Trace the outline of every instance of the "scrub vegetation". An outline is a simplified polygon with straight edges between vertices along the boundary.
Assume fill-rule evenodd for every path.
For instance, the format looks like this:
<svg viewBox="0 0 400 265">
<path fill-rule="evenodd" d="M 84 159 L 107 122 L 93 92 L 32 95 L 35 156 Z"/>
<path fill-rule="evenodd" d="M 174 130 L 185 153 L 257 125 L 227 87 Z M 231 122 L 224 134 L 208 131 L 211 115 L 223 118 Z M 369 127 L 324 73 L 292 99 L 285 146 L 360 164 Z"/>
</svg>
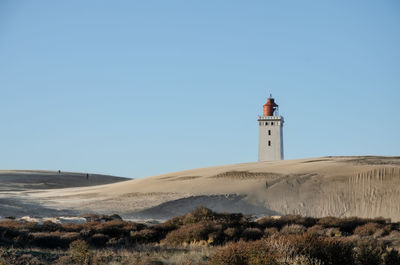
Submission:
<svg viewBox="0 0 400 265">
<path fill-rule="evenodd" d="M 39 223 L 18 221 L 13 219 L 0 221 L 0 264 L 154 264 L 186 264 L 221 265 L 225 264 L 236 265 L 274 265 L 297 264 L 301 265 L 338 264 L 381 265 L 400 264 L 400 256 L 398 251 L 400 244 L 400 224 L 383 218 L 367 219 L 354 217 L 348 218 L 337 218 L 333 217 L 315 218 L 290 215 L 279 217 L 264 217 L 256 220 L 241 214 L 216 213 L 203 206 L 185 215 L 173 218 L 163 223 L 150 225 L 123 220 L 117 215 L 110 216 L 96 215 L 85 216 L 88 222 L 80 224 L 58 224 L 50 222 Z"/>
</svg>

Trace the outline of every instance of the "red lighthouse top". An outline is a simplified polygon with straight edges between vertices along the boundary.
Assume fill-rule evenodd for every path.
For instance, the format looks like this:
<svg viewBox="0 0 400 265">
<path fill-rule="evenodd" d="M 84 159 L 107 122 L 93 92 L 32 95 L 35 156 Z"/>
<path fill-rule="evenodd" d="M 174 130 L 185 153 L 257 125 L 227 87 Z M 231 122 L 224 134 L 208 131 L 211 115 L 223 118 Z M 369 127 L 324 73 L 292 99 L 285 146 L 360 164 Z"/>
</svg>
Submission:
<svg viewBox="0 0 400 265">
<path fill-rule="evenodd" d="M 274 98 L 273 99 L 271 94 L 267 101 L 267 103 L 263 106 L 264 108 L 264 116 L 272 116 L 274 115 L 274 111 L 277 109 L 278 105 L 275 103 Z"/>
</svg>

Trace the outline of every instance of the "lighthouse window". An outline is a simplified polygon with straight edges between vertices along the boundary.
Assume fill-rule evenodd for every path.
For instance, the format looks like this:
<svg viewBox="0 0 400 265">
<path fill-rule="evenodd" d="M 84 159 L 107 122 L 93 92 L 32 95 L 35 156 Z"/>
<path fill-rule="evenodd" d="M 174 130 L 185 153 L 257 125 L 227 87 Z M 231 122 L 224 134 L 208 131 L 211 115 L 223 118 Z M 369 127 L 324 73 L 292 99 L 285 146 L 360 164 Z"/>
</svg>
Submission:
<svg viewBox="0 0 400 265">
<path fill-rule="evenodd" d="M 268 125 L 268 122 L 266 122 L 265 125 Z"/>
<path fill-rule="evenodd" d="M 271 125 L 274 125 L 274 122 L 271 122 Z"/>
<path fill-rule="evenodd" d="M 271 146 L 271 141 L 268 141 L 268 146 Z"/>
<path fill-rule="evenodd" d="M 268 135 L 271 135 L 271 130 L 268 130 Z"/>
</svg>

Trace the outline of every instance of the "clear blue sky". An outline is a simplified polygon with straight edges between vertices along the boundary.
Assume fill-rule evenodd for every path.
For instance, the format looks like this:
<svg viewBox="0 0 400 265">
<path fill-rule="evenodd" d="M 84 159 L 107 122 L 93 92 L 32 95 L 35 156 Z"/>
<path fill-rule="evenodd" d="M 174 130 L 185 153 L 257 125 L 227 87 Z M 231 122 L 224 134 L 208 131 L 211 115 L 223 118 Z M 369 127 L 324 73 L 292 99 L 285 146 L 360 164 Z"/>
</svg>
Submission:
<svg viewBox="0 0 400 265">
<path fill-rule="evenodd" d="M 47 169 L 105 173 L 130 177 L 141 177 L 173 171 L 257 160 L 258 125 L 257 120 L 269 93 L 273 94 L 286 121 L 284 128 L 285 157 L 289 159 L 333 155 L 400 155 L 400 1 L 378 1 L 266 1 L 185 1 L 75 1 L 34 1 L 0 0 L 0 169 Z"/>
</svg>

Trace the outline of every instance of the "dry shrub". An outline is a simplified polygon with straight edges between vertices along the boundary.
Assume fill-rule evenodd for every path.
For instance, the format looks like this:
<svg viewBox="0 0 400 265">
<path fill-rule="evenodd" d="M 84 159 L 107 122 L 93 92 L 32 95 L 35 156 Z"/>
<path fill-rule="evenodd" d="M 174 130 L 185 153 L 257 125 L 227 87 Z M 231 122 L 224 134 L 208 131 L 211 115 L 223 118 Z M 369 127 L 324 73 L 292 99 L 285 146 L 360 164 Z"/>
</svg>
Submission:
<svg viewBox="0 0 400 265">
<path fill-rule="evenodd" d="M 8 220 L 4 220 L 0 221 L 0 236 L 1 234 L 0 240 L 9 239 L 17 236 L 22 232 L 29 232 L 40 231 L 39 229 L 40 225 L 38 223 L 34 222 L 28 222 L 6 219 Z"/>
<path fill-rule="evenodd" d="M 310 227 L 316 224 L 316 220 L 315 218 L 307 217 L 303 217 L 299 215 L 285 215 L 280 218 L 280 220 L 283 224 L 287 225 L 296 224 L 302 225 L 306 227 Z"/>
<path fill-rule="evenodd" d="M 240 232 L 237 228 L 233 227 L 229 227 L 224 230 L 224 234 L 227 238 L 228 239 L 230 240 L 237 239 L 239 235 L 239 231 Z"/>
<path fill-rule="evenodd" d="M 66 224 L 62 224 L 60 229 L 63 231 L 70 232 L 79 232 L 83 229 L 84 225 L 82 224 L 68 223 L 64 223 Z"/>
<path fill-rule="evenodd" d="M 215 219 L 215 213 L 211 210 L 205 207 L 200 207 L 185 215 L 183 219 L 183 224 L 188 224 L 195 223 L 203 221 L 209 221 Z"/>
<path fill-rule="evenodd" d="M 325 235 L 331 237 L 337 237 L 342 236 L 342 233 L 339 228 L 333 227 L 334 228 L 329 228 L 325 229 Z"/>
<path fill-rule="evenodd" d="M 385 225 L 389 223 L 391 223 L 391 219 L 389 218 L 379 217 L 375 217 L 377 218 L 370 219 L 370 222 L 379 223 L 377 224 Z"/>
<path fill-rule="evenodd" d="M 360 226 L 366 224 L 370 220 L 356 217 L 336 218 L 338 217 L 323 217 L 322 219 L 321 217 L 317 223 L 325 227 L 326 228 L 332 227 L 336 227 L 340 229 L 342 231 L 351 234 L 357 226 Z"/>
<path fill-rule="evenodd" d="M 160 234 L 164 237 L 170 232 L 179 228 L 182 224 L 179 220 L 181 219 L 175 217 L 163 223 L 154 225 L 153 224 L 152 229 L 156 230 Z"/>
<path fill-rule="evenodd" d="M 279 229 L 285 225 L 286 224 L 284 220 L 281 220 L 281 217 L 279 218 L 272 217 L 268 216 L 264 216 L 266 217 L 261 218 L 256 221 L 259 226 L 264 229 L 268 227 L 273 227 Z"/>
<path fill-rule="evenodd" d="M 30 244 L 41 248 L 46 248 L 50 249 L 59 248 L 67 248 L 70 242 L 67 238 L 61 238 L 62 233 L 58 232 L 34 232 L 36 233 L 31 233 L 29 234 L 30 238 Z"/>
<path fill-rule="evenodd" d="M 118 220 L 114 220 L 106 222 L 97 224 L 94 228 L 96 231 L 96 233 L 100 233 L 106 235 L 110 237 L 118 237 L 128 235 L 129 232 L 122 228 L 126 225 L 124 221 Z"/>
<path fill-rule="evenodd" d="M 307 230 L 307 233 L 314 236 L 320 236 L 325 235 L 326 231 L 326 230 L 323 226 L 319 225 L 315 225 L 311 227 L 310 226 Z"/>
<path fill-rule="evenodd" d="M 73 265 L 74 263 L 71 257 L 69 256 L 63 256 L 59 257 L 55 262 L 55 265 Z"/>
<path fill-rule="evenodd" d="M 195 243 L 204 240 L 208 240 L 208 235 L 211 233 L 222 229 L 222 227 L 218 225 L 213 222 L 208 222 L 204 221 L 202 222 L 185 225 L 176 230 L 169 232 L 165 238 L 166 243 L 174 245 L 178 245 L 186 243 Z"/>
<path fill-rule="evenodd" d="M 247 242 L 241 241 L 234 243 L 230 243 L 223 247 L 218 249 L 211 258 L 208 264 L 211 265 L 269 265 L 275 265 L 279 264 L 277 261 L 277 256 L 268 246 L 265 242 L 260 240 L 260 241 L 251 242 Z"/>
<path fill-rule="evenodd" d="M 241 223 L 243 220 L 243 215 L 239 213 L 235 214 L 233 213 L 231 214 L 217 213 L 205 207 L 201 206 L 202 207 L 199 207 L 193 211 L 181 217 L 181 221 L 183 225 L 187 224 L 196 223 L 204 221 L 212 221 L 220 223 L 228 224 Z"/>
<path fill-rule="evenodd" d="M 213 232 L 208 234 L 208 238 L 207 243 L 211 245 L 219 245 L 223 243 L 225 238 L 225 234 L 220 230 Z"/>
<path fill-rule="evenodd" d="M 205 207 L 200 207 L 189 213 L 179 217 L 175 217 L 161 224 L 152 227 L 162 233 L 166 234 L 181 227 L 182 226 L 195 223 L 204 222 L 212 222 L 216 223 L 221 224 L 225 227 L 233 226 L 234 227 L 238 227 L 241 225 L 246 224 L 248 220 L 240 213 L 217 213 Z"/>
<path fill-rule="evenodd" d="M 156 242 L 160 240 L 160 235 L 158 231 L 151 229 L 147 228 L 139 231 L 131 231 L 130 234 L 130 242 L 138 244 L 143 243 L 149 243 Z"/>
<path fill-rule="evenodd" d="M 71 242 L 79 239 L 80 235 L 79 233 L 75 232 L 63 232 L 65 233 L 60 233 L 60 237 L 67 240 L 71 240 Z"/>
<path fill-rule="evenodd" d="M 29 233 L 26 238 L 21 239 L 19 236 L 18 240 L 27 242 L 27 244 L 43 248 L 47 248 L 51 249 L 60 248 L 64 249 L 68 248 L 69 244 L 74 241 L 80 239 L 79 233 L 73 232 L 61 232 L 57 231 L 55 232 L 43 232 Z"/>
<path fill-rule="evenodd" d="M 264 237 L 269 237 L 275 235 L 279 233 L 278 229 L 274 227 L 268 228 L 269 227 L 265 228 L 264 233 Z"/>
<path fill-rule="evenodd" d="M 61 229 L 61 225 L 56 223 L 54 223 L 50 221 L 44 221 L 42 225 L 38 225 L 37 227 L 37 231 L 44 232 L 52 232 L 59 231 Z M 32 229 L 31 230 L 32 232 Z"/>
<path fill-rule="evenodd" d="M 139 231 L 147 228 L 148 227 L 144 224 L 140 224 L 135 222 L 127 221 L 125 221 L 123 226 L 122 228 L 123 230 L 128 232 L 128 234 L 132 231 Z"/>
<path fill-rule="evenodd" d="M 318 220 L 317 224 L 318 224 L 324 227 L 340 227 L 340 218 L 329 216 L 325 217 L 323 217 Z"/>
<path fill-rule="evenodd" d="M 80 216 L 84 218 L 89 222 L 107 222 L 115 220 L 122 220 L 122 219 L 119 215 L 115 214 L 111 215 L 97 214 L 86 214 Z"/>
<path fill-rule="evenodd" d="M 109 236 L 100 233 L 96 233 L 98 234 L 94 234 L 89 240 L 89 243 L 95 247 L 99 248 L 100 247 L 104 247 L 109 239 Z"/>
<path fill-rule="evenodd" d="M 21 233 L 18 229 L 11 227 L 0 227 L 0 242 L 6 243 L 15 238 L 16 237 L 18 237 Z"/>
<path fill-rule="evenodd" d="M 252 241 L 260 239 L 263 235 L 263 232 L 258 228 L 246 228 L 241 234 L 241 239 L 248 241 L 250 240 Z"/>
<path fill-rule="evenodd" d="M 383 262 L 384 260 L 384 265 L 396 265 L 400 264 L 400 256 L 398 251 L 393 249 L 384 254 Z"/>
<path fill-rule="evenodd" d="M 301 225 L 305 227 L 310 227 L 316 224 L 317 220 L 317 219 L 309 217 L 303 217 L 299 215 L 286 215 L 278 218 L 274 217 L 271 217 L 267 216 L 257 220 L 258 225 L 262 227 L 264 229 L 267 227 L 274 227 L 280 230 L 281 228 L 285 226 L 294 224 Z"/>
<path fill-rule="evenodd" d="M 287 234 L 285 235 L 292 234 L 301 234 L 305 232 L 306 231 L 306 227 L 302 225 L 296 224 L 290 224 L 292 225 L 287 225 L 282 228 L 280 232 L 282 234 Z"/>
<path fill-rule="evenodd" d="M 374 242 L 363 242 L 356 248 L 355 249 L 355 264 L 360 265 L 381 265 L 382 263 L 382 257 L 384 253 L 385 252 L 381 246 L 379 246 Z"/>
<path fill-rule="evenodd" d="M 32 236 L 28 233 L 24 232 L 20 232 L 20 234 L 16 237 L 11 240 L 10 240 L 9 244 L 7 244 L 8 246 L 12 245 L 16 246 L 25 247 L 29 245 L 32 239 Z"/>
<path fill-rule="evenodd" d="M 43 262 L 42 262 L 36 257 L 29 253 L 18 253 L 18 251 L 12 251 L 12 254 L 6 257 L 0 257 L 0 265 L 43 265 Z"/>
<path fill-rule="evenodd" d="M 79 233 L 81 238 L 82 237 L 83 239 L 87 239 L 89 238 L 93 235 L 94 235 L 96 231 L 94 229 L 87 227 L 83 228 Z"/>
<path fill-rule="evenodd" d="M 88 265 L 92 263 L 92 254 L 86 242 L 82 240 L 78 240 L 71 243 L 69 249 L 70 255 L 72 259 L 76 265 Z"/>
<path fill-rule="evenodd" d="M 280 251 L 282 255 L 295 256 L 302 256 L 307 257 L 315 261 L 319 261 L 325 264 L 354 264 L 353 253 L 353 246 L 351 243 L 337 239 L 331 238 L 327 238 L 315 236 L 306 233 L 301 235 L 291 235 L 278 237 L 272 240 L 280 242 L 279 244 L 275 243 L 275 245 L 283 246 L 284 251 Z M 293 249 L 287 250 L 289 245 Z"/>
<path fill-rule="evenodd" d="M 391 224 L 387 224 L 389 225 L 386 225 L 382 228 L 377 229 L 377 230 L 373 235 L 374 239 L 375 238 L 383 237 L 389 235 L 394 228 L 395 227 Z"/>
<path fill-rule="evenodd" d="M 377 232 L 378 229 L 382 228 L 382 225 L 377 223 L 370 223 L 372 222 L 365 224 L 361 226 L 356 227 L 354 230 L 354 234 L 360 235 L 363 236 L 370 236 Z"/>
<path fill-rule="evenodd" d="M 142 259 L 140 259 L 134 264 L 139 265 L 164 265 L 164 263 L 158 259 L 156 258 L 146 257 Z"/>
</svg>

